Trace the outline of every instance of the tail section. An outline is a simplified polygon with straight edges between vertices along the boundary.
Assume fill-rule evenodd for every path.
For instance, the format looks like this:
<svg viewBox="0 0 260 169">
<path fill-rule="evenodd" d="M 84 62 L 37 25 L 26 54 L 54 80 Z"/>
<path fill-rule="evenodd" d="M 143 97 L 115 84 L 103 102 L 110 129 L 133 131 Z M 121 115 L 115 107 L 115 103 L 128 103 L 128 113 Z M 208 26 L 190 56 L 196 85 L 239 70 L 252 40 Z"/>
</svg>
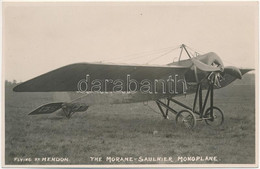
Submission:
<svg viewBox="0 0 260 169">
<path fill-rule="evenodd" d="M 51 103 L 41 106 L 35 110 L 28 114 L 31 115 L 48 114 L 54 113 L 55 112 L 60 109 L 61 109 L 66 117 L 69 118 L 76 112 L 83 112 L 87 110 L 89 106 L 85 105 L 87 104 L 77 103 L 69 103 L 60 102 L 56 103 Z"/>
<path fill-rule="evenodd" d="M 51 103 L 41 106 L 35 110 L 30 113 L 29 114 L 29 115 L 33 115 L 46 114 L 50 114 L 56 111 L 61 108 L 62 108 L 63 102 L 60 102 L 56 103 Z"/>
</svg>

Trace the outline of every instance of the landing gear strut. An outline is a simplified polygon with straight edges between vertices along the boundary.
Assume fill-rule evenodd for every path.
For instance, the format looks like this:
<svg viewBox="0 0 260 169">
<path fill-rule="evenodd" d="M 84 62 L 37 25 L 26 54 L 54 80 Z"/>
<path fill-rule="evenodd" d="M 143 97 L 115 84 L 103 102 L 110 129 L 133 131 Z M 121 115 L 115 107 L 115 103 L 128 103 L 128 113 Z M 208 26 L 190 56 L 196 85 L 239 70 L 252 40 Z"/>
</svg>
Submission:
<svg viewBox="0 0 260 169">
<path fill-rule="evenodd" d="M 207 92 L 204 100 L 203 102 L 202 93 L 202 86 L 200 82 L 197 86 L 197 88 L 194 100 L 193 106 L 192 108 L 172 98 L 167 98 L 167 104 L 163 103 L 162 101 L 158 100 L 156 102 L 162 114 L 165 119 L 168 118 L 168 113 L 169 111 L 176 115 L 176 122 L 178 125 L 182 125 L 189 129 L 191 129 L 195 128 L 197 121 L 205 121 L 207 125 L 214 127 L 217 127 L 223 124 L 224 120 L 224 116 L 222 110 L 219 108 L 214 106 L 213 102 L 214 88 L 214 84 L 212 83 L 209 84 Z M 184 109 L 179 112 L 170 107 L 170 102 L 172 102 L 184 108 L 186 109 Z M 210 106 L 205 112 L 205 108 L 207 104 L 208 100 L 209 96 L 210 98 Z M 197 112 L 196 109 L 197 100 L 199 100 L 199 109 Z M 166 108 L 165 112 L 163 111 L 162 106 Z M 197 119 L 195 115 L 196 113 L 199 117 Z"/>
</svg>

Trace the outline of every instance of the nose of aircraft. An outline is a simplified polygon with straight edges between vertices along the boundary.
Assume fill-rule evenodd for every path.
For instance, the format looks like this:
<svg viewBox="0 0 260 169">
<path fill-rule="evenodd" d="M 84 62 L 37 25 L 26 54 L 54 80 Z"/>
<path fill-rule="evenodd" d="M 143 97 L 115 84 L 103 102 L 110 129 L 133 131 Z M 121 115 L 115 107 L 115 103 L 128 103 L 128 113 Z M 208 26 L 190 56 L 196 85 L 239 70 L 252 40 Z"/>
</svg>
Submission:
<svg viewBox="0 0 260 169">
<path fill-rule="evenodd" d="M 240 70 L 236 67 L 232 66 L 227 66 L 226 68 L 225 66 L 224 72 L 231 75 L 236 78 L 238 79 L 242 79 L 242 74 Z"/>
</svg>

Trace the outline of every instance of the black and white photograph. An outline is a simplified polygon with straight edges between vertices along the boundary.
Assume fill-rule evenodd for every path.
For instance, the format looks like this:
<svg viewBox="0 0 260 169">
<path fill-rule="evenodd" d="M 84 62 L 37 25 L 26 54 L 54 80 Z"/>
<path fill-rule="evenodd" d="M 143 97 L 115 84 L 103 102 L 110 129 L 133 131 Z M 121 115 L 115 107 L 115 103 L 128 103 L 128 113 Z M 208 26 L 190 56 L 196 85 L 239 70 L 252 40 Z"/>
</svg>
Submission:
<svg viewBox="0 0 260 169">
<path fill-rule="evenodd" d="M 259 34 L 258 1 L 203 2 L 173 1 L 150 1 L 130 2 L 117 1 L 111 2 L 55 1 L 35 2 L 3 1 L 2 6 L 2 125 L 2 167 L 9 167 L 133 167 L 258 167 L 258 66 Z"/>
</svg>

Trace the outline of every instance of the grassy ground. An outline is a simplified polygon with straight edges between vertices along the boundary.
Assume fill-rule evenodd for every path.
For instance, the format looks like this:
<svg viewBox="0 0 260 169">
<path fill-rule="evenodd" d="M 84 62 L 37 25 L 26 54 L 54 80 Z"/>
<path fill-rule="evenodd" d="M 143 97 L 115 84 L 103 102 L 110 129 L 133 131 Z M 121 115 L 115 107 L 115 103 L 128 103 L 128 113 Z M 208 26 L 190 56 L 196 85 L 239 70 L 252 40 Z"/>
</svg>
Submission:
<svg viewBox="0 0 260 169">
<path fill-rule="evenodd" d="M 90 107 L 86 113 L 77 113 L 70 119 L 62 118 L 52 115 L 27 116 L 29 112 L 42 104 L 53 101 L 50 93 L 33 94 L 25 93 L 14 93 L 10 89 L 6 88 L 5 119 L 5 158 L 6 164 L 103 164 L 108 162 L 103 160 L 99 163 L 90 161 L 90 157 L 101 157 L 105 158 L 110 156 L 115 157 L 173 157 L 173 161 L 169 164 L 180 163 L 177 156 L 217 156 L 218 161 L 212 162 L 199 161 L 185 163 L 207 163 L 248 164 L 255 163 L 255 112 L 254 85 L 232 85 L 215 92 L 215 105 L 223 109 L 225 116 L 225 122 L 220 128 L 216 129 L 211 128 L 203 122 L 198 122 L 197 127 L 192 131 L 176 126 L 174 119 L 175 115 L 171 115 L 169 120 L 163 119 L 160 114 L 154 112 L 142 103 Z M 64 163 L 58 162 L 18 162 L 14 160 L 15 157 L 24 158 L 65 157 L 70 160 Z M 191 104 L 193 100 L 193 95 L 179 97 L 178 100 Z M 149 106 L 159 112 L 154 102 L 148 102 Z M 141 163 L 137 161 L 129 163 L 143 164 L 148 163 L 165 163 L 161 161 Z"/>
</svg>

